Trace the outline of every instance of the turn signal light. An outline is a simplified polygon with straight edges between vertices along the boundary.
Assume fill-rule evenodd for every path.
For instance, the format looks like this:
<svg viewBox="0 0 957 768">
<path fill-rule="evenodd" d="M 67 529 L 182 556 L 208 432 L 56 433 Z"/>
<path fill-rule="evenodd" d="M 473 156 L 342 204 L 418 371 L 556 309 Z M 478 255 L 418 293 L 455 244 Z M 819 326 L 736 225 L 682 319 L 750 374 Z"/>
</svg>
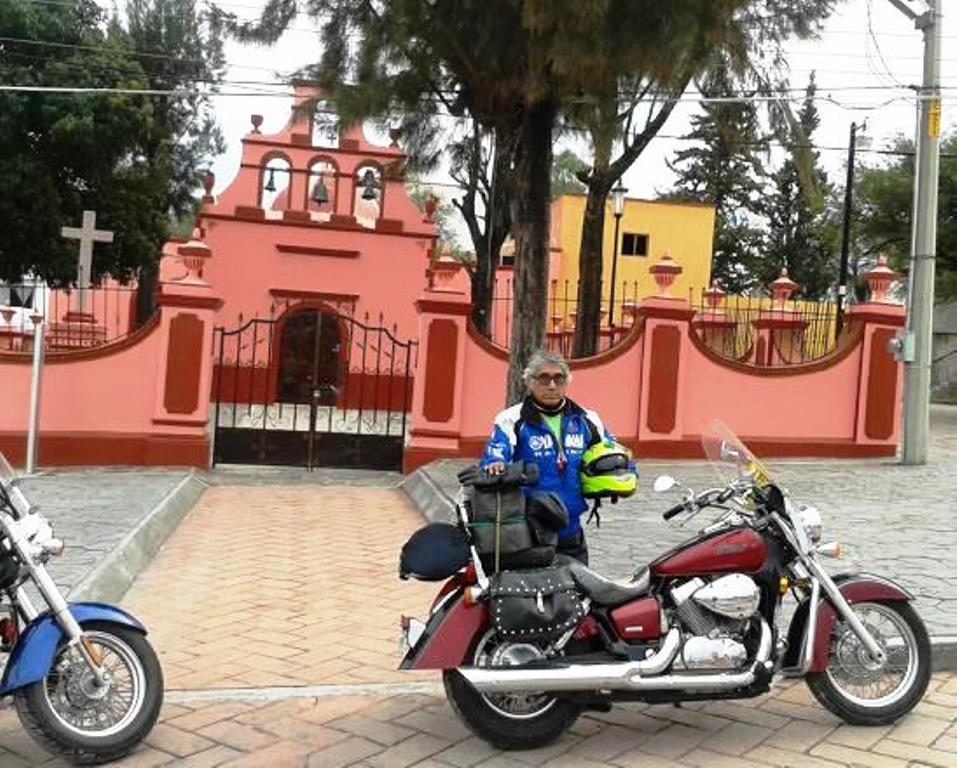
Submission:
<svg viewBox="0 0 957 768">
<path fill-rule="evenodd" d="M 816 550 L 818 554 L 829 557 L 836 558 L 841 558 L 843 553 L 841 542 L 836 541 L 819 545 Z"/>
<path fill-rule="evenodd" d="M 466 607 L 471 607 L 475 605 L 483 593 L 481 586 L 466 586 L 463 591 L 463 601 Z"/>
<path fill-rule="evenodd" d="M 788 594 L 787 593 L 790 588 L 790 581 L 787 575 L 781 575 L 779 581 L 779 593 L 782 595 Z"/>
<path fill-rule="evenodd" d="M 17 637 L 17 625 L 13 619 L 6 617 L 0 621 L 0 649 L 8 651 L 13 647 Z"/>
</svg>

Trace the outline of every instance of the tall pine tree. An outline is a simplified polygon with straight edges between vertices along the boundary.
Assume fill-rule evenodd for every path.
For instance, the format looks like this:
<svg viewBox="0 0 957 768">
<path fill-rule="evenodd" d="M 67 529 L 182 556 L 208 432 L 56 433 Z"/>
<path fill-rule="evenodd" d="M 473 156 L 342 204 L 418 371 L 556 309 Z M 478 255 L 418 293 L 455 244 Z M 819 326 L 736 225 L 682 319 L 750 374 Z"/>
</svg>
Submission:
<svg viewBox="0 0 957 768">
<path fill-rule="evenodd" d="M 692 117 L 692 130 L 685 138 L 697 143 L 679 151 L 669 166 L 678 177 L 670 197 L 712 203 L 716 208 L 712 276 L 727 292 L 745 292 L 755 287 L 759 279 L 763 237 L 758 221 L 762 211 L 763 182 L 767 174 L 760 156 L 763 145 L 755 102 L 743 98 L 734 100 L 703 101 L 702 114 Z M 698 86 L 705 98 L 726 99 L 734 93 L 732 78 L 725 68 L 716 68 Z"/>
<path fill-rule="evenodd" d="M 837 275 L 838 226 L 829 214 L 824 202 L 831 191 L 826 174 L 819 164 L 819 153 L 813 149 L 813 135 L 820 122 L 814 99 L 816 84 L 812 73 L 798 118 L 800 130 L 804 137 L 805 146 L 792 146 L 786 159 L 770 179 L 771 190 L 765 201 L 764 212 L 768 221 L 766 255 L 756 265 L 756 275 L 764 285 L 775 279 L 782 267 L 787 267 L 791 278 L 800 285 L 797 296 L 812 299 L 822 298 L 835 283 Z"/>
</svg>

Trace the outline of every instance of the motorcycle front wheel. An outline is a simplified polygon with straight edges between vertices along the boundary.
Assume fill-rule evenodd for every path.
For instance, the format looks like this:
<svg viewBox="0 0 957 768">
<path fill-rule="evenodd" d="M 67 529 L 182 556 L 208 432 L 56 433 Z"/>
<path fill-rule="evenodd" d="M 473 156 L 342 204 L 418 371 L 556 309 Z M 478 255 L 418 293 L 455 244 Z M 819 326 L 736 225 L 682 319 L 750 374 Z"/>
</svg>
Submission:
<svg viewBox="0 0 957 768">
<path fill-rule="evenodd" d="M 929 683 L 931 672 L 929 636 L 923 622 L 907 602 L 861 602 L 852 608 L 887 655 L 884 664 L 874 662 L 849 625 L 841 620 L 836 622 L 830 640 L 827 665 L 823 671 L 808 673 L 806 681 L 813 695 L 826 708 L 849 724 L 860 725 L 882 725 L 892 723 L 910 711 L 921 699 Z"/>
<path fill-rule="evenodd" d="M 48 751 L 76 764 L 89 765 L 109 762 L 123 757 L 145 738 L 157 720 L 163 700 L 163 674 L 156 654 L 142 633 L 127 627 L 109 623 L 91 622 L 82 626 L 90 641 L 102 659 L 102 665 L 109 676 L 108 684 L 99 685 L 79 652 L 63 641 L 58 647 L 50 670 L 45 678 L 17 692 L 15 700 L 17 712 L 24 727 L 37 742 Z"/>
<path fill-rule="evenodd" d="M 555 740 L 573 724 L 582 711 L 581 706 L 568 700 L 542 693 L 481 694 L 455 669 L 443 671 L 443 680 L 447 698 L 458 716 L 470 730 L 485 741 L 502 750 L 526 750 L 544 746 Z M 491 629 L 480 638 L 473 651 L 474 665 L 479 666 L 514 666 L 545 657 L 542 650 L 532 643 L 510 643 L 504 641 Z"/>
</svg>

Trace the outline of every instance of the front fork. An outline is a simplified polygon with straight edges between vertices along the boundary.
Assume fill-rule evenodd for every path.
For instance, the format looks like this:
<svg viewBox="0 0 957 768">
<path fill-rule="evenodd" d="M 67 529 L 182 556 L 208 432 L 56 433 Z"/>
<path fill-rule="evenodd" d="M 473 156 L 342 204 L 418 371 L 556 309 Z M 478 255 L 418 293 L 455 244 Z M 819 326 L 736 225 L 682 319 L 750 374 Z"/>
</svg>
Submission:
<svg viewBox="0 0 957 768">
<path fill-rule="evenodd" d="M 98 687 L 109 684 L 109 678 L 102 666 L 102 659 L 70 611 L 67 602 L 44 566 L 38 563 L 32 563 L 28 568 L 38 589 L 50 607 L 51 613 L 62 629 L 70 647 L 78 652 L 90 670 Z M 21 615 L 28 624 L 41 614 L 22 585 L 16 588 L 15 599 Z"/>
<path fill-rule="evenodd" d="M 814 557 L 804 559 L 803 563 L 810 573 L 811 593 L 808 606 L 809 610 L 805 630 L 800 662 L 795 674 L 803 676 L 810 671 L 813 660 L 815 640 L 817 631 L 817 622 L 822 590 L 833 605 L 838 616 L 846 621 L 874 661 L 883 665 L 886 660 L 886 654 L 857 615 L 840 590 Z"/>
</svg>

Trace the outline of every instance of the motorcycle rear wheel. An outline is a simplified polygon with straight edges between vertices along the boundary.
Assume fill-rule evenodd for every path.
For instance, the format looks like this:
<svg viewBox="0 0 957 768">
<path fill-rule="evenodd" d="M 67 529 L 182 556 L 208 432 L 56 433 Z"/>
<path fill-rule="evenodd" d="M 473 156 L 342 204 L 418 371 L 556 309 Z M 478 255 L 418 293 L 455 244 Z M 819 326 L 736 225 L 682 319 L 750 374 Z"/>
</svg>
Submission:
<svg viewBox="0 0 957 768">
<path fill-rule="evenodd" d="M 110 623 L 90 622 L 82 627 L 103 660 L 103 665 L 112 677 L 111 685 L 98 688 L 85 662 L 63 641 L 57 649 L 51 669 L 44 679 L 17 691 L 15 698 L 17 713 L 25 729 L 46 750 L 75 764 L 94 765 L 116 760 L 127 754 L 147 736 L 158 718 L 163 700 L 163 678 L 161 666 L 153 649 L 142 633 L 127 627 Z"/>
<path fill-rule="evenodd" d="M 443 682 L 448 700 L 459 718 L 472 732 L 498 749 L 507 750 L 526 750 L 545 746 L 560 737 L 577 719 L 583 710 L 581 706 L 566 699 L 538 693 L 501 695 L 485 695 L 476 690 L 456 669 L 443 671 Z M 495 643 L 499 640 L 491 630 L 477 641 L 472 653 L 476 666 L 485 663 L 486 658 L 495 654 Z"/>
<path fill-rule="evenodd" d="M 840 621 L 836 623 L 831 637 L 826 668 L 822 671 L 809 673 L 806 682 L 813 695 L 823 706 L 849 724 L 858 725 L 884 725 L 894 722 L 909 712 L 920 701 L 929 683 L 931 674 L 931 652 L 928 632 L 916 611 L 907 602 L 863 602 L 853 606 L 856 613 L 889 656 L 883 667 L 876 666 L 848 625 Z"/>
</svg>

